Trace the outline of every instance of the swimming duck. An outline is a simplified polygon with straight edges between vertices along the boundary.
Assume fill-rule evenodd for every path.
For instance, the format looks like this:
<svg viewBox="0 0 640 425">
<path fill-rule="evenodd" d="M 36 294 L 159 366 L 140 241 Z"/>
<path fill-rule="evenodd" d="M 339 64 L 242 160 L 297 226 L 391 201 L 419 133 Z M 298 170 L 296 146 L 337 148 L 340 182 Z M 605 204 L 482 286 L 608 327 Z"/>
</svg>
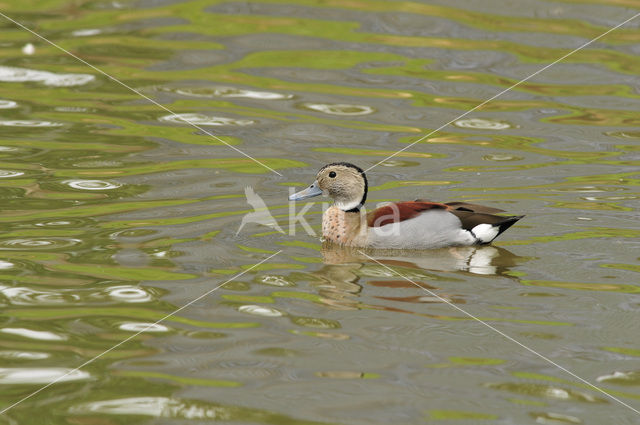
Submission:
<svg viewBox="0 0 640 425">
<path fill-rule="evenodd" d="M 344 162 L 330 163 L 320 169 L 314 182 L 307 188 L 290 196 L 289 201 L 298 201 L 323 194 L 332 198 L 335 203 L 324 212 L 322 220 L 322 233 L 325 240 L 348 246 L 387 249 L 427 249 L 456 246 L 488 244 L 524 216 L 505 216 L 493 215 L 504 210 L 462 202 L 439 203 L 421 199 L 405 202 L 390 203 L 370 211 L 364 209 L 368 188 L 368 184 L 364 171 L 356 165 Z"/>
</svg>

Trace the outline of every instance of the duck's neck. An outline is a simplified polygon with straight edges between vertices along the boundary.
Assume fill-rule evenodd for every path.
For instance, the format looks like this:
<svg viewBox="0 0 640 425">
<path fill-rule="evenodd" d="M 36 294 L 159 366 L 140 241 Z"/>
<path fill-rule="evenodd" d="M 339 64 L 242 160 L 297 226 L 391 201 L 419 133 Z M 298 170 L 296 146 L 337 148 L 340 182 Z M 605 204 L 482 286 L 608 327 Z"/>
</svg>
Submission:
<svg viewBox="0 0 640 425">
<path fill-rule="evenodd" d="M 359 212 L 363 207 L 367 197 L 368 189 L 368 185 L 366 177 L 362 174 L 364 182 L 364 186 L 362 195 L 360 199 L 344 200 L 335 200 L 335 205 L 341 210 L 348 213 Z"/>
<path fill-rule="evenodd" d="M 337 201 L 335 202 L 335 206 L 344 212 L 348 213 L 359 212 L 360 210 L 363 206 L 364 201 L 362 200 L 360 201 L 355 201 L 345 202 Z"/>
</svg>

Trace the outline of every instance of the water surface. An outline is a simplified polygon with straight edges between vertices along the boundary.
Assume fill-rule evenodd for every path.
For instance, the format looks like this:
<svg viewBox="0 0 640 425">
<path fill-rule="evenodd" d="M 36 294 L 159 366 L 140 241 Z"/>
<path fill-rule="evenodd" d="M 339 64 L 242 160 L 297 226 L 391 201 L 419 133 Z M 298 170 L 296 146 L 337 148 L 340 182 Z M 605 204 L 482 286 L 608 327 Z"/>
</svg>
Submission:
<svg viewBox="0 0 640 425">
<path fill-rule="evenodd" d="M 527 216 L 491 246 L 421 252 L 370 252 L 383 266 L 355 251 L 327 246 L 299 225 L 289 234 L 287 191 L 311 183 L 318 168 L 331 161 L 350 161 L 365 169 L 638 12 L 637 1 L 574 0 L 513 2 L 276 0 L 234 1 L 49 1 L 5 1 L 2 11 L 169 109 L 169 113 L 6 20 L 2 22 L 0 90 L 0 407 L 7 407 L 57 378 L 61 381 L 5 412 L 0 423 L 97 425 L 150 423 L 329 424 L 407 424 L 430 423 L 507 424 L 634 424 L 637 414 L 443 302 L 452 303 L 639 410 L 640 406 L 640 341 L 638 337 L 640 157 L 639 22 L 634 21 L 368 172 L 371 203 L 420 198 L 483 203 Z M 263 199 L 285 233 L 250 222 L 238 232 L 243 215 L 254 210 L 244 197 L 247 185 Z M 221 288 L 158 324 L 153 323 L 226 281 Z M 320 231 L 320 201 L 305 214 L 312 228 Z M 146 331 L 77 371 L 79 366 L 141 330 Z M 237 147 L 277 171 L 281 177 L 224 145 Z M 238 277 L 233 277 L 281 249 L 279 255 Z M 416 282 L 421 289 L 384 266 Z"/>
</svg>

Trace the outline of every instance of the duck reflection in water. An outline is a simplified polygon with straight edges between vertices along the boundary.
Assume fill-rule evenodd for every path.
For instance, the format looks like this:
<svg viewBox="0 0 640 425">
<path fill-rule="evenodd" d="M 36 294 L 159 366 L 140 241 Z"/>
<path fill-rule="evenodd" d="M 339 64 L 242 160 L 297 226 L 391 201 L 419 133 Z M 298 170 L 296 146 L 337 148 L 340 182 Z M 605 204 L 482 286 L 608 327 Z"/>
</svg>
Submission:
<svg viewBox="0 0 640 425">
<path fill-rule="evenodd" d="M 323 263 L 328 264 L 338 264 L 354 262 L 374 262 L 371 257 L 391 267 L 395 264 L 417 269 L 448 272 L 453 271 L 460 271 L 483 275 L 504 275 L 509 269 L 525 259 L 524 257 L 520 257 L 505 249 L 491 245 L 467 246 L 461 246 L 427 250 L 395 250 L 365 249 L 346 246 L 324 241 L 322 247 Z"/>
<path fill-rule="evenodd" d="M 489 245 L 454 247 L 432 250 L 375 250 L 350 247 L 325 241 L 322 246 L 322 253 L 324 266 L 312 274 L 318 279 L 312 285 L 316 287 L 323 303 L 338 309 L 349 309 L 370 308 L 409 312 L 405 310 L 376 305 L 365 305 L 358 298 L 363 286 L 359 283 L 361 276 L 378 277 L 382 279 L 368 282 L 371 286 L 415 288 L 415 285 L 377 263 L 377 261 L 395 270 L 419 286 L 429 290 L 439 290 L 423 281 L 443 281 L 435 272 L 458 272 L 482 276 L 503 276 L 516 279 L 507 273 L 512 267 L 529 259 L 525 257 L 520 257 L 503 248 Z M 419 303 L 440 302 L 443 301 L 427 293 L 421 291 L 413 296 L 399 298 L 393 297 L 375 297 L 395 301 Z M 450 302 L 457 303 L 464 303 L 464 299 L 438 291 L 439 296 Z"/>
</svg>

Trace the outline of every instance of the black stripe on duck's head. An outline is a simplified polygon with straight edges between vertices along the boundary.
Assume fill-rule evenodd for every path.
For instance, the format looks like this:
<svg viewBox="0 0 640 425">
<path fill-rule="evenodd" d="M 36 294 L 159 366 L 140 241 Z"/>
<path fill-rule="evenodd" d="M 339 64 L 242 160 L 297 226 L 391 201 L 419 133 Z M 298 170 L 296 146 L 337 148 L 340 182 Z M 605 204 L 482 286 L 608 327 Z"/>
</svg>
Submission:
<svg viewBox="0 0 640 425">
<path fill-rule="evenodd" d="M 317 187 L 325 194 L 331 197 L 334 201 L 336 206 L 342 210 L 348 212 L 358 212 L 366 200 L 368 188 L 367 180 L 364 171 L 359 167 L 350 163 L 344 162 L 337 162 L 326 165 L 320 169 L 316 177 Z"/>
</svg>

